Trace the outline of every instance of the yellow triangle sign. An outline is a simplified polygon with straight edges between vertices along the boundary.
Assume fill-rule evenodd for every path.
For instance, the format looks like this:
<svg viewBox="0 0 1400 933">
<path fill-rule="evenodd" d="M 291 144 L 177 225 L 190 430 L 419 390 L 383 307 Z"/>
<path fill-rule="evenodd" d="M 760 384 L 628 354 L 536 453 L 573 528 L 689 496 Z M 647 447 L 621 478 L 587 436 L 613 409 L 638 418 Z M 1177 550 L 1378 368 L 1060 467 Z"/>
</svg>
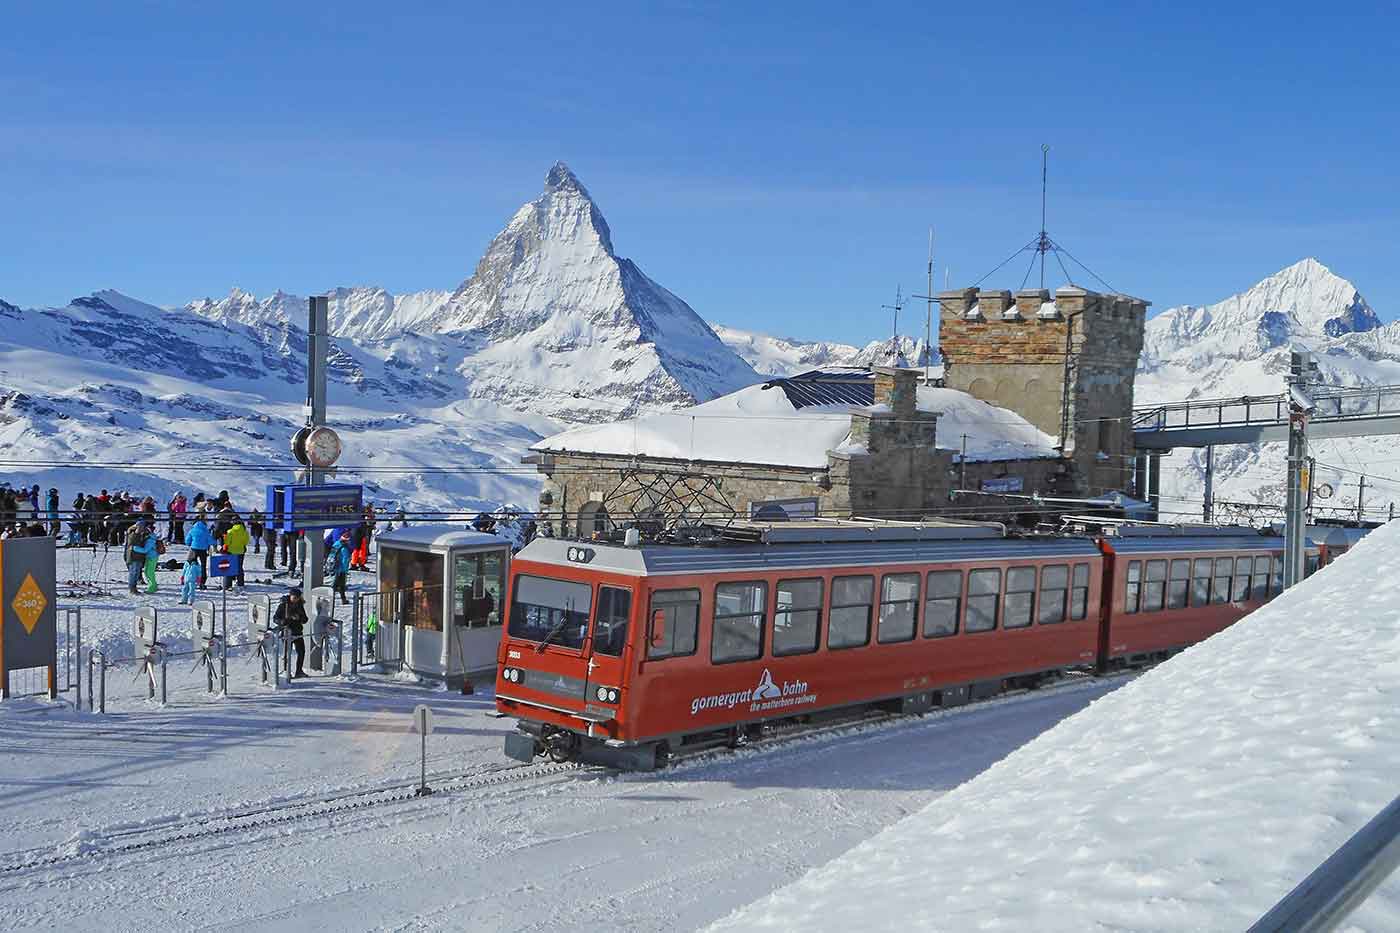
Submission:
<svg viewBox="0 0 1400 933">
<path fill-rule="evenodd" d="M 27 632 L 31 635 L 48 603 L 47 599 L 31 574 L 26 574 L 25 579 L 13 599 L 11 605 Z"/>
</svg>

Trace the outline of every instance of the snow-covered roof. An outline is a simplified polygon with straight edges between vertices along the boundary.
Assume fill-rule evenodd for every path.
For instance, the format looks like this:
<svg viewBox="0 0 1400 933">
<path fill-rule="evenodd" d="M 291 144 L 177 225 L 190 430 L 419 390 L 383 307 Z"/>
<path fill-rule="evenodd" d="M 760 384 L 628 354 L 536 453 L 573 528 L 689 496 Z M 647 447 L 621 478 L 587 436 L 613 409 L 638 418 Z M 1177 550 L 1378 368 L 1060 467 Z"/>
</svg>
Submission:
<svg viewBox="0 0 1400 933">
<path fill-rule="evenodd" d="M 396 546 L 419 549 L 444 550 L 455 547 L 465 547 L 506 546 L 511 542 L 499 536 L 476 531 L 469 526 L 455 526 L 436 524 L 415 524 L 378 535 L 379 547 Z"/>
<path fill-rule="evenodd" d="M 1046 931 L 1123 930 L 1244 930 L 1394 798 L 1400 768 L 1400 582 L 1376 570 L 1400 563 L 1400 522 L 1373 531 L 1340 559 L 1236 624 L 1093 703 L 923 809 L 765 900 L 730 916 L 715 929 L 891 930 L 987 928 Z M 1348 928 L 1400 931 L 1400 875 L 1385 881 L 1346 923 Z"/>
<path fill-rule="evenodd" d="M 688 409 L 644 416 L 614 423 L 579 427 L 544 439 L 532 446 L 533 451 L 762 464 L 808 468 L 825 468 L 828 450 L 856 451 L 850 443 L 851 415 L 856 409 L 873 409 L 873 376 L 851 380 L 849 371 L 840 371 L 841 381 L 808 380 L 813 386 L 804 388 L 801 382 L 812 374 L 751 386 Z M 918 409 L 938 413 L 937 444 L 942 449 L 961 450 L 962 434 L 968 434 L 968 461 L 988 461 L 1058 456 L 1054 439 L 1011 410 L 996 407 L 957 390 L 922 385 L 918 389 Z"/>
</svg>

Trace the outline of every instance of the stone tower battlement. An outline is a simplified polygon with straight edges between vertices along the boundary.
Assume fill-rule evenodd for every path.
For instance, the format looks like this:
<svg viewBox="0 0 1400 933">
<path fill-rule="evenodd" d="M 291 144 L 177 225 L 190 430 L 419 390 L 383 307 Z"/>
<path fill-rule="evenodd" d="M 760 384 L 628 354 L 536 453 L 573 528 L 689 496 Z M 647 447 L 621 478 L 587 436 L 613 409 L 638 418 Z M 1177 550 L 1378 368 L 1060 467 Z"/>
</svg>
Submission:
<svg viewBox="0 0 1400 933">
<path fill-rule="evenodd" d="M 1077 461 L 1090 493 L 1127 488 L 1132 449 L 1131 424 L 1134 379 L 1143 341 L 1148 302 L 1140 298 L 1065 286 L 1052 293 L 1045 289 L 1004 290 L 965 288 L 940 293 L 939 349 L 945 366 L 945 384 L 993 404 L 1019 412 L 1045 433 L 1057 438 L 1064 453 Z"/>
</svg>

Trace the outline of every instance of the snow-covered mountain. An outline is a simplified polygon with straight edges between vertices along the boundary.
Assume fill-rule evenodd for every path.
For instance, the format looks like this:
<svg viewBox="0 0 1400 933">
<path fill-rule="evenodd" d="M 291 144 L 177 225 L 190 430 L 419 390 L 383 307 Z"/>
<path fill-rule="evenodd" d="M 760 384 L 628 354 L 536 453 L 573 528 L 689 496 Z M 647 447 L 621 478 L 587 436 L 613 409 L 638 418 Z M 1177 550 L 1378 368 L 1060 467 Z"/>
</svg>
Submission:
<svg viewBox="0 0 1400 933">
<path fill-rule="evenodd" d="M 1384 325 L 1355 286 L 1311 257 L 1288 267 L 1243 292 L 1211 305 L 1173 307 L 1149 320 L 1135 388 L 1137 405 L 1201 398 L 1224 398 L 1281 393 L 1291 347 L 1306 347 L 1316 354 L 1324 382 L 1346 386 L 1400 383 L 1400 321 Z M 1281 501 L 1284 464 L 1283 444 L 1224 446 L 1215 451 L 1218 498 L 1242 501 Z M 1357 477 L 1344 471 L 1366 469 L 1368 464 L 1386 460 L 1394 441 L 1386 437 L 1313 442 L 1313 451 L 1319 462 L 1317 482 L 1331 484 L 1339 493 L 1325 504 L 1355 505 Z M 1163 462 L 1163 487 L 1175 508 L 1198 513 L 1203 487 L 1204 452 L 1181 450 Z M 1367 494 L 1367 503 L 1380 506 L 1400 497 L 1400 486 L 1380 485 Z"/>
<path fill-rule="evenodd" d="M 607 420 L 704 401 L 760 379 L 686 304 L 615 253 L 607 223 L 579 180 L 560 162 L 550 169 L 542 195 L 521 208 L 492 242 L 472 275 L 455 290 L 394 295 L 375 287 L 336 288 L 330 294 L 332 419 L 346 437 L 346 465 L 362 466 L 372 496 L 408 500 L 417 508 L 479 507 L 507 501 L 532 506 L 538 479 L 518 461 L 533 442 L 569 423 Z M 262 299 L 236 288 L 226 296 L 166 310 L 109 290 L 78 298 L 65 307 L 26 310 L 0 301 L 0 439 L 11 461 L 169 462 L 148 476 L 120 467 L 97 473 L 0 463 L 0 474 L 68 489 L 133 486 L 160 496 L 194 484 L 238 490 L 250 502 L 273 476 L 234 470 L 231 464 L 285 465 L 287 439 L 301 421 L 306 368 L 306 298 L 280 291 Z M 413 466 L 460 467 L 460 473 L 417 472 Z"/>
<path fill-rule="evenodd" d="M 709 326 L 728 347 L 741 357 L 756 371 L 766 376 L 790 375 L 823 367 L 887 365 L 895 361 L 894 348 L 890 339 L 872 341 L 863 347 L 824 341 L 806 341 L 754 332 L 711 322 Z M 925 362 L 925 343 L 920 337 L 900 336 L 898 347 L 900 365 L 922 366 Z M 939 367 L 940 361 L 935 347 L 931 363 Z"/>
</svg>

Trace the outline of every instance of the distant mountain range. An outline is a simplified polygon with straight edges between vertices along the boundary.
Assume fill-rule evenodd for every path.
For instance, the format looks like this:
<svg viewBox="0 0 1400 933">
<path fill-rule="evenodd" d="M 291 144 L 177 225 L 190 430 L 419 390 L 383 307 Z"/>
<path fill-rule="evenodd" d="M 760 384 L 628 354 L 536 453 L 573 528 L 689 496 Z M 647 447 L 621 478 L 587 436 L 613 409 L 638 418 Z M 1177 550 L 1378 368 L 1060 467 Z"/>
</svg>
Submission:
<svg viewBox="0 0 1400 933">
<path fill-rule="evenodd" d="M 346 440 L 345 465 L 371 468 L 363 476 L 373 497 L 400 500 L 418 508 L 479 508 L 505 502 L 533 508 L 537 479 L 518 459 L 541 437 L 571 425 L 689 406 L 770 377 L 829 366 L 927 362 L 922 340 L 875 340 L 865 346 L 787 339 L 709 323 L 613 249 L 612 233 L 596 203 L 565 164 L 550 169 L 541 195 L 520 208 L 487 248 L 472 275 L 454 290 L 394 295 L 376 286 L 331 289 L 331 411 Z M 237 469 L 232 464 L 285 465 L 288 439 L 303 419 L 306 299 L 282 292 L 261 299 L 235 288 L 226 296 L 163 309 L 111 291 L 99 291 L 59 308 L 22 310 L 0 300 L 0 440 L 11 460 L 170 463 L 144 472 L 120 466 L 96 473 L 64 467 L 0 466 L 0 474 L 68 490 L 130 486 L 161 495 L 191 486 L 229 488 L 251 501 L 274 475 Z M 1400 324 L 1383 325 L 1353 285 L 1309 258 L 1214 306 L 1173 308 L 1150 320 L 1137 383 L 1137 402 L 1278 392 L 1291 343 L 1318 349 L 1327 380 L 1341 384 L 1400 382 Z M 1221 497 L 1275 496 L 1282 477 L 1281 452 L 1267 445 L 1216 452 Z M 1199 508 L 1200 456 L 1183 450 L 1168 461 L 1163 485 L 1183 510 Z M 1332 442 L 1318 457 L 1356 466 L 1379 458 L 1385 441 Z M 1347 502 L 1345 473 L 1329 475 Z"/>
</svg>

